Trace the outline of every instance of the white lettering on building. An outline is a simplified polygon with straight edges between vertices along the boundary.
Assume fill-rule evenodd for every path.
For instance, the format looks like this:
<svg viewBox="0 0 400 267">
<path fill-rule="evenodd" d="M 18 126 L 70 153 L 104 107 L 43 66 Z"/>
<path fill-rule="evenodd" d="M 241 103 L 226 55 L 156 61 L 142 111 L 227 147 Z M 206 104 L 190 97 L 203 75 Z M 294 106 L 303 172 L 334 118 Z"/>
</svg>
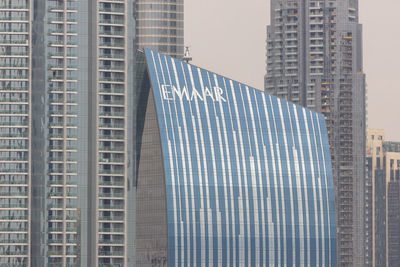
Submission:
<svg viewBox="0 0 400 267">
<path fill-rule="evenodd" d="M 222 88 L 216 86 L 211 89 L 207 87 L 203 88 L 203 90 L 199 91 L 194 87 L 190 93 L 188 89 L 185 85 L 183 88 L 179 88 L 173 85 L 167 85 L 163 84 L 165 85 L 161 85 L 161 91 L 163 100 L 175 100 L 175 99 L 191 101 L 195 100 L 202 101 L 206 101 L 208 98 L 214 102 L 227 102 L 226 98 L 223 96 L 224 92 Z"/>
</svg>

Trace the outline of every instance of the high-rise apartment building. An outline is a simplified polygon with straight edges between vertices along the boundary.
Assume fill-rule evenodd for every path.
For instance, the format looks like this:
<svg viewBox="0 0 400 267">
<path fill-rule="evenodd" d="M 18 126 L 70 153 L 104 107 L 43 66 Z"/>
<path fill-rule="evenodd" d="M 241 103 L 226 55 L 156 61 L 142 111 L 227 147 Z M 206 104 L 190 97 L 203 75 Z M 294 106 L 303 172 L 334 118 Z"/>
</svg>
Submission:
<svg viewBox="0 0 400 267">
<path fill-rule="evenodd" d="M 338 240 L 338 266 L 362 266 L 364 262 L 364 216 L 365 142 L 365 77 L 362 66 L 362 28 L 358 21 L 358 0 L 271 0 L 271 23 L 267 31 L 267 73 L 265 77 L 265 88 L 266 92 L 312 109 L 323 114 L 326 118 L 329 138 L 334 179 L 337 214 Z"/>
<path fill-rule="evenodd" d="M 367 168 L 366 195 L 365 199 L 366 203 L 366 221 L 365 225 L 366 247 L 366 266 L 389 266 L 393 267 L 399 265 L 400 245 L 400 146 L 400 142 L 395 142 L 385 141 L 385 134 L 383 129 L 367 129 L 367 145 L 366 150 Z"/>
<path fill-rule="evenodd" d="M 26 0 L 0 0 L 0 265 L 13 266 L 131 266 L 135 260 L 135 194 L 134 170 L 135 166 L 134 127 L 135 110 L 134 65 L 137 28 L 136 1 L 116 0 L 79 1 L 71 0 L 30 1 Z M 163 43 L 169 51 L 178 51 L 174 56 L 179 56 L 179 49 L 168 46 L 183 47 L 183 30 L 176 33 L 177 43 Z M 146 14 L 160 22 L 174 20 L 167 17 L 157 17 L 160 12 L 151 8 Z M 172 6 L 171 1 L 161 1 L 156 5 L 161 9 Z M 183 15 L 177 18 L 176 24 L 182 25 Z M 151 39 L 154 45 L 163 40 Z"/>
<path fill-rule="evenodd" d="M 29 263 L 30 246 L 31 216 L 30 208 L 31 198 L 31 192 L 30 188 L 32 177 L 30 170 L 32 165 L 31 161 L 32 149 L 29 141 L 32 133 L 31 97 L 31 37 L 29 33 L 31 26 L 31 20 L 30 1 L 0 1 L 1 10 L 0 37 L 0 265 L 9 263 L 14 264 Z"/>
</svg>

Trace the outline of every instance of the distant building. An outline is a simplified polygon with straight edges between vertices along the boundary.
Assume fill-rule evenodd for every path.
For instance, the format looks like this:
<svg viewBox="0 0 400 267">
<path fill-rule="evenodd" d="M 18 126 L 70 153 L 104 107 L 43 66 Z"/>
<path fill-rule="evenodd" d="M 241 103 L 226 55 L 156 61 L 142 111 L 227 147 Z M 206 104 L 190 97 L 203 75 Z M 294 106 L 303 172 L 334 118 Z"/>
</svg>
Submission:
<svg viewBox="0 0 400 267">
<path fill-rule="evenodd" d="M 365 210 L 366 218 L 365 223 L 366 245 L 366 256 L 368 256 L 367 266 L 398 266 L 400 261 L 400 142 L 391 142 L 385 141 L 384 131 L 379 129 L 367 129 L 367 148 L 366 152 L 367 166 L 366 193 L 365 199 L 366 201 Z"/>
<path fill-rule="evenodd" d="M 136 84 L 141 84 L 138 114 L 138 151 L 137 218 L 137 266 L 201 266 L 205 264 L 231 266 L 336 266 L 336 223 L 329 149 L 325 121 L 322 115 L 272 96 L 211 72 L 146 49 L 145 59 L 139 59 L 145 66 L 137 68 L 143 70 L 142 77 Z"/>
<path fill-rule="evenodd" d="M 148 48 L 176 58 L 182 58 L 184 54 L 184 0 L 136 0 L 136 40 L 136 44 L 139 49 Z"/>
<path fill-rule="evenodd" d="M 271 22 L 267 30 L 267 72 L 265 76 L 265 92 L 311 109 L 324 115 L 326 120 L 330 147 L 336 198 L 338 237 L 338 266 L 364 266 L 364 236 L 363 232 L 364 216 L 363 212 L 364 208 L 365 146 L 365 76 L 363 72 L 362 51 L 362 27 L 359 23 L 358 6 L 358 0 L 271 0 Z"/>
</svg>

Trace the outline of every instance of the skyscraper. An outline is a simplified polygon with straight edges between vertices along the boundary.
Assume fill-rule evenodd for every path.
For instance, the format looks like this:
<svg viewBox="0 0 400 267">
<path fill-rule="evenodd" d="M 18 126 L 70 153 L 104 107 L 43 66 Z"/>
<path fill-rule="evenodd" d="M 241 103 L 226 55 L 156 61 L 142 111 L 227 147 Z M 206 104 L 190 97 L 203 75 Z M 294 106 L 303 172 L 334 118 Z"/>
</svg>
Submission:
<svg viewBox="0 0 400 267">
<path fill-rule="evenodd" d="M 364 264 L 364 208 L 365 152 L 365 77 L 362 67 L 362 28 L 358 21 L 358 0 L 271 0 L 271 24 L 267 30 L 267 72 L 265 78 L 265 91 L 269 93 L 324 114 L 327 124 L 334 178 L 337 213 L 338 241 L 338 266 L 360 266 Z"/>
<path fill-rule="evenodd" d="M 184 0 L 136 0 L 136 38 L 137 46 L 140 50 L 146 47 L 177 58 L 182 58 L 184 51 L 183 33 L 184 29 L 183 21 L 184 17 Z"/>
<path fill-rule="evenodd" d="M 336 266 L 336 226 L 332 178 L 327 133 L 323 116 L 230 79 L 150 50 L 146 50 L 140 93 L 140 106 L 138 110 L 138 137 L 139 149 L 137 199 L 137 266 L 329 266 Z"/>
<path fill-rule="evenodd" d="M 367 169 L 366 204 L 366 222 L 365 226 L 366 238 L 366 257 L 367 259 L 366 266 L 398 266 L 400 254 L 400 155 L 400 142 L 395 142 L 385 141 L 385 137 L 384 130 L 378 129 L 367 129 L 367 145 L 366 149 Z"/>
<path fill-rule="evenodd" d="M 134 133 L 135 91 L 133 82 L 136 27 L 135 1 L 117 0 L 79 1 L 69 0 L 30 1 L 26 0 L 0 0 L 0 9 L 0 265 L 15 266 L 127 266 L 134 262 L 135 252 L 134 242 L 135 238 L 134 219 L 135 207 L 134 176 L 135 160 Z M 179 37 L 174 45 L 183 47 L 183 30 L 173 37 Z M 169 49 L 169 43 L 164 44 L 168 51 L 177 50 L 174 56 L 179 56 L 179 49 Z M 169 6 L 170 1 L 159 1 L 158 6 Z M 150 9 L 148 16 L 157 17 L 150 12 L 157 10 Z M 152 39 L 153 44 L 157 44 L 161 39 Z M 158 22 L 171 19 L 160 17 Z"/>
<path fill-rule="evenodd" d="M 31 95 L 31 37 L 29 33 L 31 25 L 30 1 L 24 1 L 14 2 L 0 1 L 1 12 L 0 35 L 0 165 L 0 264 L 7 263 L 21 264 L 29 262 L 28 258 L 30 251 L 30 230 L 31 226 L 30 219 L 31 214 L 29 207 L 31 198 L 30 189 L 32 175 L 30 171 L 31 165 L 31 148 L 29 140 L 32 130 L 32 123 L 30 99 Z"/>
</svg>

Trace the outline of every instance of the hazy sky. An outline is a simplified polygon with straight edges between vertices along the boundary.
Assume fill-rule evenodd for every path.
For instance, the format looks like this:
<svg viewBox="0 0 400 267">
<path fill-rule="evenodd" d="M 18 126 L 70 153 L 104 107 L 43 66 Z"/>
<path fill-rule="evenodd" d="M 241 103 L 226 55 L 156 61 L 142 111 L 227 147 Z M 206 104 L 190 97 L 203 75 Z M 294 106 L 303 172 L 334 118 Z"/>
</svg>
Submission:
<svg viewBox="0 0 400 267">
<path fill-rule="evenodd" d="M 185 42 L 190 48 L 193 59 L 192 63 L 245 83 L 260 89 L 263 89 L 263 77 L 265 73 L 266 61 L 265 53 L 266 27 L 269 22 L 269 0 L 185 0 Z M 377 1 L 373 0 L 360 0 L 360 20 L 364 28 L 364 70 L 367 75 L 368 119 L 368 127 L 386 129 L 386 140 L 400 141 L 400 69 L 398 65 L 400 61 L 400 1 L 396 0 Z"/>
</svg>

